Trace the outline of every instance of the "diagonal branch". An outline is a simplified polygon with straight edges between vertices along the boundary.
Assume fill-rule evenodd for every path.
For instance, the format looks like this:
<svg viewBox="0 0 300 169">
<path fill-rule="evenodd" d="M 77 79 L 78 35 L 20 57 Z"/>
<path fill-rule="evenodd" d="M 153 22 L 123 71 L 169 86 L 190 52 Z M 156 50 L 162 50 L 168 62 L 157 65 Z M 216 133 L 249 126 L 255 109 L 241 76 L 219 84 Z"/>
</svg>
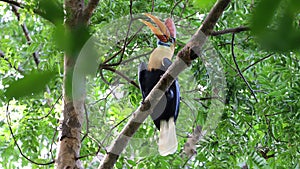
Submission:
<svg viewBox="0 0 300 169">
<path fill-rule="evenodd" d="M 213 30 L 214 26 L 221 15 L 230 2 L 230 0 L 219 0 L 212 9 L 204 21 L 202 25 L 198 31 L 194 34 L 189 42 L 185 46 L 177 55 L 177 57 L 173 64 L 171 65 L 143 102 L 133 114 L 131 118 L 127 123 L 117 138 L 111 146 L 108 152 L 103 159 L 100 164 L 99 169 L 103 169 L 112 168 L 116 162 L 119 156 L 126 147 L 130 139 L 134 134 L 147 117 L 152 113 L 154 107 L 155 107 L 166 90 L 173 82 L 178 75 L 180 73 L 190 65 L 192 60 L 198 57 L 201 49 L 206 41 L 207 38 Z"/>
<path fill-rule="evenodd" d="M 24 8 L 22 4 L 16 1 L 10 0 L 0 0 L 0 1 L 5 2 L 9 4 L 14 5 L 21 8 Z"/>
<path fill-rule="evenodd" d="M 128 82 L 134 86 L 139 89 L 139 85 L 134 81 L 132 80 L 121 72 L 113 68 L 109 67 L 103 67 L 103 69 L 110 70 L 108 71 L 114 72 L 123 78 Z"/>
<path fill-rule="evenodd" d="M 274 53 L 270 53 L 272 54 L 269 54 L 266 56 L 260 59 L 249 65 L 245 68 L 241 71 L 243 72 L 247 70 L 253 66 L 257 64 L 270 57 L 274 55 Z"/>
<path fill-rule="evenodd" d="M 240 69 L 236 60 L 236 57 L 234 51 L 234 39 L 235 35 L 233 32 L 232 36 L 231 47 L 231 51 L 233 59 L 234 62 L 237 70 L 239 74 L 242 78 L 246 84 L 249 89 L 251 93 L 254 97 L 256 101 L 257 102 L 258 102 L 257 98 L 253 90 L 250 85 L 246 79 L 243 75 Z"/>
</svg>

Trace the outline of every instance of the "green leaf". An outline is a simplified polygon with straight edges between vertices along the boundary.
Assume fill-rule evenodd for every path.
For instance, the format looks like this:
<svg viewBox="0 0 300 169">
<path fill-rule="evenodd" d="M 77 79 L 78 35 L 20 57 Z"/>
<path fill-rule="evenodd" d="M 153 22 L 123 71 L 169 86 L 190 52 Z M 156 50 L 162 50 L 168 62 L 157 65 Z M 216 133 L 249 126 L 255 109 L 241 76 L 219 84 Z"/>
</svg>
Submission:
<svg viewBox="0 0 300 169">
<path fill-rule="evenodd" d="M 40 92 L 44 89 L 46 84 L 54 77 L 56 73 L 53 71 L 45 71 L 43 72 L 31 72 L 31 73 L 24 76 L 24 78 L 20 79 L 17 80 L 10 83 L 8 88 L 6 88 L 6 90 L 4 94 L 9 100 L 13 98 L 18 99 L 22 97 L 27 96 L 34 94 L 36 94 Z"/>
<path fill-rule="evenodd" d="M 192 2 L 196 8 L 203 9 L 207 9 L 211 8 L 211 6 L 217 1 L 213 0 L 193 0 Z"/>
<path fill-rule="evenodd" d="M 258 34 L 265 30 L 267 26 L 271 21 L 281 1 L 282 0 L 262 0 L 257 6 L 254 11 L 253 13 L 252 24 L 252 31 L 256 34 Z"/>
<path fill-rule="evenodd" d="M 281 3 L 281 0 L 262 0 L 257 6 L 254 11 L 252 19 L 252 32 L 257 36 L 259 41 L 264 48 L 271 51 L 278 52 L 288 52 L 292 50 L 298 50 L 300 42 L 300 33 L 299 29 L 295 26 L 295 22 L 298 22 L 296 18 L 300 10 L 300 2 L 296 0 L 291 0 L 284 2 L 286 3 Z"/>
<path fill-rule="evenodd" d="M 39 7 L 38 5 L 37 13 L 44 18 L 49 21 L 56 25 L 61 24 L 63 23 L 64 15 L 63 5 L 58 1 L 56 0 L 46 0 L 48 1 L 43 0 L 39 0 L 38 3 Z"/>
<path fill-rule="evenodd" d="M 132 160 L 127 159 L 129 160 L 127 160 L 128 164 L 130 164 L 132 166 L 136 166 L 136 162 Z"/>
</svg>

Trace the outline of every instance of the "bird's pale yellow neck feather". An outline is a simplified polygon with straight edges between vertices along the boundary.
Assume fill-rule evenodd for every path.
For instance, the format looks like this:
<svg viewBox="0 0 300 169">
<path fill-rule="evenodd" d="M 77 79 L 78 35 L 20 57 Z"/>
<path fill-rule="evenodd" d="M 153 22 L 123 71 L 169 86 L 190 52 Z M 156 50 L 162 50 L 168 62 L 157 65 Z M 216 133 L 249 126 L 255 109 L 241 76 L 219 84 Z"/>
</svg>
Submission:
<svg viewBox="0 0 300 169">
<path fill-rule="evenodd" d="M 148 66 L 148 70 L 150 71 L 154 69 L 160 69 L 162 65 L 163 58 L 167 58 L 171 60 L 174 53 L 174 47 L 173 45 L 169 46 L 171 47 L 159 46 L 151 53 L 149 60 Z"/>
</svg>

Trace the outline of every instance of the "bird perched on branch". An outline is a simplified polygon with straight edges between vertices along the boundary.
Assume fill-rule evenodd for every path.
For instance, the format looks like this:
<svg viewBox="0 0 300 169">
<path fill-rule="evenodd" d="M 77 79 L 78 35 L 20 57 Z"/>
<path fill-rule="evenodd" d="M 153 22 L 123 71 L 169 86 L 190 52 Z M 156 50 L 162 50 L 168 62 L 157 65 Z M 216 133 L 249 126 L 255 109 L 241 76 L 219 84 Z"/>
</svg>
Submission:
<svg viewBox="0 0 300 169">
<path fill-rule="evenodd" d="M 145 99 L 160 79 L 167 69 L 171 64 L 171 60 L 174 53 L 175 44 L 176 32 L 175 24 L 171 18 L 166 19 L 164 23 L 154 16 L 150 14 L 144 14 L 149 18 L 159 27 L 156 27 L 149 22 L 143 20 L 139 20 L 148 26 L 156 36 L 158 38 L 157 47 L 151 54 L 149 60 L 148 65 L 142 62 L 139 67 L 139 78 L 140 88 L 142 92 L 143 99 Z M 175 153 L 177 149 L 177 144 L 178 144 L 176 135 L 175 124 L 179 111 L 180 94 L 178 82 L 176 79 L 172 84 L 167 90 L 157 105 L 154 109 L 151 115 L 155 125 L 160 131 L 158 146 L 160 155 L 164 156 Z"/>
</svg>

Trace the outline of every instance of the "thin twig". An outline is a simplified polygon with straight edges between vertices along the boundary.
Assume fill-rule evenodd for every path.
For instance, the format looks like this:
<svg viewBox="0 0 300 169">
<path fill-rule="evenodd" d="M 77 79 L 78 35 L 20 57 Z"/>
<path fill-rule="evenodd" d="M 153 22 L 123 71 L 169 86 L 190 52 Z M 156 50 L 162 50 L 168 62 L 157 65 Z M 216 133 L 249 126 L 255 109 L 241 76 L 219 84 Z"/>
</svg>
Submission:
<svg viewBox="0 0 300 169">
<path fill-rule="evenodd" d="M 103 69 L 108 70 L 112 72 L 114 72 L 123 78 L 128 82 L 133 85 L 137 88 L 139 88 L 139 86 L 136 82 L 132 80 L 128 77 L 119 71 L 113 68 L 109 67 L 103 67 Z"/>
<path fill-rule="evenodd" d="M 11 135 L 15 144 L 17 147 L 20 153 L 25 159 L 34 164 L 39 165 L 47 165 L 54 164 L 54 161 L 51 161 L 46 163 L 42 163 L 36 162 L 27 157 L 24 153 L 23 153 L 21 148 L 17 142 L 16 138 L 12 130 L 11 125 L 11 120 L 9 110 L 9 103 L 8 101 L 6 108 L 6 114 L 7 122 L 10 132 Z"/>
<path fill-rule="evenodd" d="M 62 97 L 62 93 L 56 100 L 54 104 L 53 103 L 50 109 L 47 113 L 47 114 L 41 117 L 37 118 L 31 118 L 31 120 L 41 120 L 48 117 L 51 113 L 53 110 L 55 106 L 59 101 Z"/>
<path fill-rule="evenodd" d="M 10 62 L 8 58 L 6 58 L 4 52 L 0 50 L 0 57 L 4 59 L 9 65 L 10 67 L 14 69 L 21 74 L 25 73 L 24 72 L 23 70 L 18 67 L 17 67 Z"/>
<path fill-rule="evenodd" d="M 174 5 L 172 8 L 170 14 L 171 12 L 171 16 L 173 16 L 174 9 L 179 5 L 179 3 L 183 1 L 184 0 L 178 0 Z"/>
<path fill-rule="evenodd" d="M 154 0 L 152 0 L 151 11 L 152 13 L 154 10 L 155 4 Z"/>
<path fill-rule="evenodd" d="M 188 158 L 185 162 L 181 168 L 185 168 L 186 165 L 193 156 L 192 156 L 188 157 Z"/>
<path fill-rule="evenodd" d="M 84 104 L 84 107 L 86 119 L 86 132 L 82 138 L 81 141 L 82 143 L 83 141 L 87 136 L 89 132 L 89 121 L 88 114 L 86 106 L 86 104 Z"/>
<path fill-rule="evenodd" d="M 99 65 L 99 69 L 100 68 L 103 66 L 116 66 L 120 65 L 121 61 L 122 63 L 122 58 L 120 59 L 119 60 L 117 63 L 114 63 L 108 64 L 109 60 L 110 61 L 118 55 L 123 51 L 123 48 L 121 49 L 116 53 L 112 56 Z M 125 46 L 126 48 L 138 34 L 142 29 L 144 26 L 144 25 L 140 27 L 135 33 L 127 42 Z"/>
<path fill-rule="evenodd" d="M 243 75 L 240 69 L 236 60 L 236 57 L 234 51 L 234 41 L 235 33 L 233 33 L 232 36 L 231 47 L 231 51 L 233 59 L 234 62 L 237 70 L 239 74 L 242 78 L 246 84 L 251 93 L 254 97 L 256 101 L 257 103 L 258 101 L 254 92 L 250 85 L 246 79 Z"/>
<path fill-rule="evenodd" d="M 274 56 L 274 53 L 270 53 L 272 54 L 269 54 L 266 56 L 262 58 L 251 64 L 242 70 L 242 72 L 246 71 L 247 70 L 258 63 L 259 63 L 264 60 L 272 56 L 273 54 Z"/>
<path fill-rule="evenodd" d="M 148 56 L 152 53 L 154 49 L 152 49 L 152 50 L 143 54 L 141 54 L 137 56 L 133 57 L 123 61 L 122 62 L 120 65 L 122 65 L 130 62 L 136 59 L 140 58 L 144 56 Z"/>
<path fill-rule="evenodd" d="M 112 131 L 126 120 L 133 114 L 131 112 L 129 115 L 124 118 L 110 129 L 107 133 L 105 137 L 102 141 L 101 144 L 103 144 L 103 146 L 107 138 L 111 135 Z"/>
<path fill-rule="evenodd" d="M 211 34 L 211 36 L 217 36 L 230 33 L 237 33 L 245 31 L 249 31 L 250 29 L 249 27 L 245 26 L 239 26 L 241 27 L 231 28 L 219 31 L 213 31 Z"/>
<path fill-rule="evenodd" d="M 23 23 L 20 25 L 26 38 L 27 42 L 29 46 L 32 44 L 32 40 L 30 36 L 29 32 L 25 23 Z M 40 62 L 39 57 L 39 53 L 36 51 L 32 53 L 33 58 L 36 65 L 38 68 L 38 66 Z M 12 6 L 12 10 L 16 16 L 18 21 L 20 21 L 20 13 L 18 11 L 18 7 L 14 5 L 10 5 Z"/>
<path fill-rule="evenodd" d="M 96 152 L 91 153 L 84 155 L 81 156 L 76 158 L 76 160 L 84 158 L 89 156 L 93 156 L 97 155 L 100 151 L 102 148 L 106 153 L 107 151 L 105 147 L 102 143 L 98 141 L 94 138 L 88 135 L 86 136 L 90 138 L 90 139 L 98 144 L 98 148 Z"/>
<path fill-rule="evenodd" d="M 57 130 L 55 129 L 53 134 L 52 141 L 50 146 L 50 150 L 49 150 L 51 154 L 52 160 L 55 161 L 55 158 L 53 154 L 53 145 L 55 142 L 56 137 L 57 139 L 56 134 L 57 136 Z"/>
<path fill-rule="evenodd" d="M 14 5 L 21 8 L 24 8 L 22 4 L 16 1 L 8 0 L 0 0 L 0 1 L 5 2 L 9 4 Z"/>
</svg>

